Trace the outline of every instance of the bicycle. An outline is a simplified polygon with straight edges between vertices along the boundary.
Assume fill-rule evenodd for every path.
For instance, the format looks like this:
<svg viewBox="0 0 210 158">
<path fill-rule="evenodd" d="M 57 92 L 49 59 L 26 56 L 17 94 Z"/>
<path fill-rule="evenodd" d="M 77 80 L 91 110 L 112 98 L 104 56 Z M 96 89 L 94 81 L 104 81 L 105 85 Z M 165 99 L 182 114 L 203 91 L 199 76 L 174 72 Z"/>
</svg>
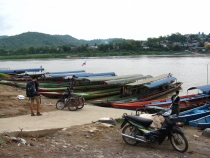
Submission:
<svg viewBox="0 0 210 158">
<path fill-rule="evenodd" d="M 79 96 L 67 97 L 67 95 L 63 95 L 63 97 L 57 101 L 56 106 L 56 107 L 58 110 L 62 110 L 66 107 L 69 107 L 67 108 L 71 111 L 76 111 L 78 109 L 82 109 L 84 106 L 84 102 L 85 100 L 83 96 Z"/>
</svg>

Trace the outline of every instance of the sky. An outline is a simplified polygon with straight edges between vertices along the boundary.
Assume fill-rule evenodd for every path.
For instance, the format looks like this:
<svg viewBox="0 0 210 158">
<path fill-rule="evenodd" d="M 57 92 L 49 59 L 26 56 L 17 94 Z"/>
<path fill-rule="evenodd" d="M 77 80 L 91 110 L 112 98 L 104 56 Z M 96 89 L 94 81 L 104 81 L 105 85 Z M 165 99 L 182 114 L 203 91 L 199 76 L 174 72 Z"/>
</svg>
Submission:
<svg viewBox="0 0 210 158">
<path fill-rule="evenodd" d="M 210 33 L 210 21 L 209 12 L 210 0 L 0 0 L 0 36 L 5 35 L 12 36 L 27 32 L 36 32 L 54 35 L 69 35 L 75 38 L 80 39 L 89 40 L 98 39 L 119 38 L 139 40 L 145 40 L 148 38 L 171 35 L 172 33 L 191 34 L 197 34 L 198 32 L 208 34 Z"/>
</svg>

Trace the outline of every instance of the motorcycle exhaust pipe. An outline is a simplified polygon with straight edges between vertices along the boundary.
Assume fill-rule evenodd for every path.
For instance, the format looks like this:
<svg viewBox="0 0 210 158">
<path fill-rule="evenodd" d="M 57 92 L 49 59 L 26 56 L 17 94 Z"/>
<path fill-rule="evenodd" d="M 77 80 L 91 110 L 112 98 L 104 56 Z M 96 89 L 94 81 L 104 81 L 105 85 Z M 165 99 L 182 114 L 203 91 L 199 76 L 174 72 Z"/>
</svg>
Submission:
<svg viewBox="0 0 210 158">
<path fill-rule="evenodd" d="M 121 133 L 121 135 L 129 138 L 134 139 L 138 141 L 146 142 L 148 142 L 142 139 L 131 136 Z"/>
</svg>

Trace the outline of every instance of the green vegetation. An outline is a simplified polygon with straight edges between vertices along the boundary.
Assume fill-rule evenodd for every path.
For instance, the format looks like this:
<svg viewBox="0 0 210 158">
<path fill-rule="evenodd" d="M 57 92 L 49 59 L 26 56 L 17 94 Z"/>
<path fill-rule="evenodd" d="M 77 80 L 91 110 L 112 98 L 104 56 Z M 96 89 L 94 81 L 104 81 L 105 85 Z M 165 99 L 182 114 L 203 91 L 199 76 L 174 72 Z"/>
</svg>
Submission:
<svg viewBox="0 0 210 158">
<path fill-rule="evenodd" d="M 68 35 L 49 35 L 41 33 L 29 32 L 14 36 L 0 36 L 0 59 L 27 59 L 50 58 L 55 58 L 78 57 L 92 57 L 115 56 L 124 56 L 131 55 L 129 56 L 142 55 L 168 55 L 177 53 L 182 54 L 188 54 L 192 51 L 196 51 L 200 53 L 207 53 L 209 52 L 203 49 L 209 49 L 208 45 L 204 47 L 210 40 L 210 35 L 200 34 L 182 35 L 179 33 L 172 34 L 169 36 L 161 36 L 158 38 L 148 38 L 147 41 L 128 40 L 122 39 L 110 39 L 102 40 L 100 39 L 88 41 L 84 40 L 79 40 Z"/>
<path fill-rule="evenodd" d="M 51 35 L 42 33 L 32 32 L 26 32 L 28 33 L 23 33 L 19 35 L 11 36 L 0 36 L 0 49 L 7 50 L 14 50 L 23 49 L 36 48 L 55 47 L 67 45 L 69 46 L 73 46 L 90 45 L 95 45 L 97 42 L 97 44 L 108 43 L 111 41 L 116 40 L 123 40 L 121 39 L 104 39 L 106 40 L 101 39 L 97 39 L 89 41 L 83 40 L 79 40 L 71 36 L 67 35 Z"/>
<path fill-rule="evenodd" d="M 4 144 L 2 143 L 4 142 L 1 136 L 0 138 L 0 144 Z"/>
</svg>

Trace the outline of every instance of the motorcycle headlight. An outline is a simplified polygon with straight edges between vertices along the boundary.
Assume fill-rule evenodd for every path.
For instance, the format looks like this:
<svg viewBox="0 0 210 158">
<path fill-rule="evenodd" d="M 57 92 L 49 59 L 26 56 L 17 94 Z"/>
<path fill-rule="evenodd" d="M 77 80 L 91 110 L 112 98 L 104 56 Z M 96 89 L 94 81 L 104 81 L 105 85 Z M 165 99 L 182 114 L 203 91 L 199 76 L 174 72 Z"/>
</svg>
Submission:
<svg viewBox="0 0 210 158">
<path fill-rule="evenodd" d="M 161 115 L 163 116 L 167 116 L 171 115 L 172 111 L 172 109 L 168 109 Z"/>
</svg>

